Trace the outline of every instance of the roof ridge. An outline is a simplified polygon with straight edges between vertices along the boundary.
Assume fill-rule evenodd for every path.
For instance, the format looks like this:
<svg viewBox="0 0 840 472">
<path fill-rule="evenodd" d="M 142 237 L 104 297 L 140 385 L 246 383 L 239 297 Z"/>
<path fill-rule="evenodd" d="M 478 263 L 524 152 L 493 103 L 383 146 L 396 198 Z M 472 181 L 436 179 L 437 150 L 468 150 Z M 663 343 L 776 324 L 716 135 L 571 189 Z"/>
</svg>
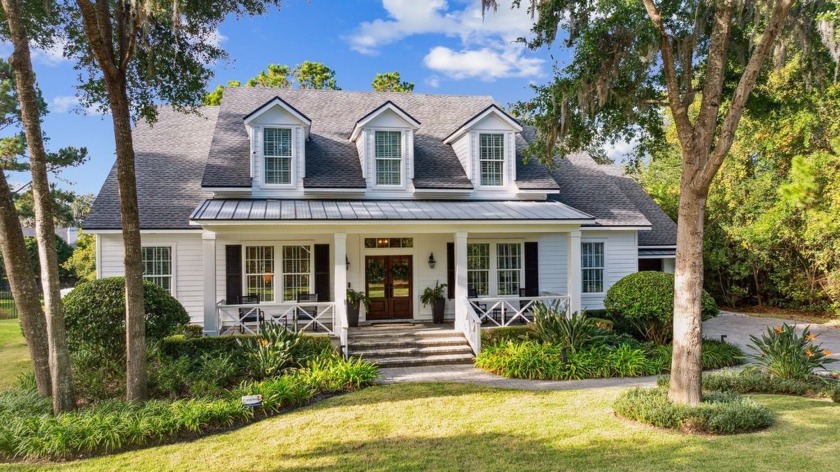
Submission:
<svg viewBox="0 0 840 472">
<path fill-rule="evenodd" d="M 286 92 L 301 93 L 322 93 L 329 94 L 334 93 L 382 95 L 383 94 L 398 94 L 398 96 L 421 96 L 442 97 L 475 98 L 490 99 L 494 104 L 497 103 L 495 99 L 492 95 L 453 94 L 413 92 L 404 92 L 386 91 L 382 92 L 367 90 L 350 90 L 342 89 L 338 90 L 326 89 L 303 89 L 281 88 L 259 85 L 255 86 L 249 86 L 229 87 L 225 86 L 225 89 L 240 89 L 245 90 L 249 88 L 253 89 L 268 90 L 274 90 Z"/>
</svg>

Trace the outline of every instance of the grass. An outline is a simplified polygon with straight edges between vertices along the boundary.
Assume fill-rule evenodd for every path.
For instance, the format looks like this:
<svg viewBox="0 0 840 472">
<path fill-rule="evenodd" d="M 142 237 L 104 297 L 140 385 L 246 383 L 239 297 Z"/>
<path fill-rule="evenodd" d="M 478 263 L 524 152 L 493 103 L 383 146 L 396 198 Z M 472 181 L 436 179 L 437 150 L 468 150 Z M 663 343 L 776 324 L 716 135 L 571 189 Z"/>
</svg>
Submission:
<svg viewBox="0 0 840 472">
<path fill-rule="evenodd" d="M 0 362 L 0 390 L 5 389 L 16 383 L 18 375 L 31 369 L 29 353 L 26 344 L 22 335 L 20 326 L 17 319 L 0 320 L 0 353 L 2 353 L 2 362 Z"/>
<path fill-rule="evenodd" d="M 205 472 L 227 470 L 582 470 L 668 470 L 681 469 L 718 471 L 733 470 L 833 470 L 836 466 L 836 438 L 840 436 L 840 407 L 830 402 L 782 396 L 754 396 L 774 412 L 777 423 L 769 429 L 755 434 L 716 437 L 680 434 L 619 419 L 610 407 L 623 389 L 539 392 L 502 390 L 481 386 L 449 384 L 403 384 L 380 386 L 337 397 L 239 429 L 193 441 L 63 464 L 11 465 L 7 470 L 201 470 Z"/>
<path fill-rule="evenodd" d="M 0 293 L 0 320 L 11 319 L 14 311 L 14 301 L 10 297 L 6 297 L 4 293 Z"/>
</svg>

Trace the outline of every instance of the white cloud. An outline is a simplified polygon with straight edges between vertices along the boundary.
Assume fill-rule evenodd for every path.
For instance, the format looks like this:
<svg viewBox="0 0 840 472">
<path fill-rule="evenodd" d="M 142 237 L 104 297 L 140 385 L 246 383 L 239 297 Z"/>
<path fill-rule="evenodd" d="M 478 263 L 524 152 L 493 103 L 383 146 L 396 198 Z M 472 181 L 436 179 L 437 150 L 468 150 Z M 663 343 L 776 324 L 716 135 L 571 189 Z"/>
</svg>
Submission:
<svg viewBox="0 0 840 472">
<path fill-rule="evenodd" d="M 64 51 L 66 44 L 65 40 L 59 39 L 50 47 L 43 49 L 38 48 L 33 44 L 31 45 L 32 49 L 32 61 L 51 66 L 54 66 L 70 60 L 64 57 Z"/>
<path fill-rule="evenodd" d="M 95 105 L 87 107 L 81 107 L 81 102 L 79 97 L 75 96 L 57 96 L 52 98 L 51 103 L 50 111 L 56 113 L 81 112 L 87 115 L 101 115 L 106 114 L 107 110 L 105 112 Z"/>
<path fill-rule="evenodd" d="M 79 97 L 73 96 L 57 96 L 53 97 L 51 111 L 58 113 L 65 113 L 70 111 L 79 105 L 80 101 Z"/>
<path fill-rule="evenodd" d="M 432 47 L 425 59 L 426 67 L 457 79 L 482 76 L 488 80 L 494 80 L 501 77 L 533 77 L 541 75 L 544 60 L 526 57 L 526 50 L 522 45 L 513 43 L 518 38 L 528 35 L 533 21 L 525 8 L 510 9 L 510 2 L 502 2 L 498 10 L 482 15 L 480 1 L 471 1 L 462 9 L 451 9 L 445 0 L 418 1 L 414 0 L 383 0 L 383 6 L 387 13 L 387 18 L 364 22 L 347 38 L 352 49 L 363 54 L 374 55 L 382 47 L 415 35 L 440 35 L 460 39 L 462 49 L 458 51 L 442 46 Z"/>
<path fill-rule="evenodd" d="M 424 59 L 424 64 L 429 68 L 456 79 L 477 78 L 487 81 L 510 77 L 532 77 L 540 74 L 542 65 L 544 61 L 541 59 L 525 57 L 522 50 L 518 48 L 496 48 L 464 49 L 457 51 L 444 47 L 439 46 L 432 49 Z"/>
<path fill-rule="evenodd" d="M 432 88 L 438 88 L 440 85 L 440 79 L 441 78 L 436 75 L 432 75 L 428 77 L 427 77 L 425 81 L 426 85 L 427 85 Z"/>
</svg>

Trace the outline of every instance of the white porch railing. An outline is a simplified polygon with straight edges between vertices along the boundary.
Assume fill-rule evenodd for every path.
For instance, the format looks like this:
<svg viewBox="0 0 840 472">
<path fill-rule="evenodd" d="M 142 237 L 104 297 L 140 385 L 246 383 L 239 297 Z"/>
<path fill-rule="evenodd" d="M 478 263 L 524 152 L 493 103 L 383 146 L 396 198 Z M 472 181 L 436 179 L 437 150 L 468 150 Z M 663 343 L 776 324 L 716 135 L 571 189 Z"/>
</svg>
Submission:
<svg viewBox="0 0 840 472">
<path fill-rule="evenodd" d="M 464 307 L 466 315 L 466 319 L 463 325 L 463 333 L 474 353 L 474 354 L 479 355 L 481 348 L 481 328 L 482 322 L 469 300 L 462 298 L 460 301 Z"/>
<path fill-rule="evenodd" d="M 260 323 L 277 323 L 296 331 L 305 331 L 310 330 L 316 332 L 322 330 L 327 335 L 345 337 L 342 346 L 346 346 L 346 331 L 347 321 L 338 316 L 333 302 L 295 302 L 244 304 L 226 304 L 223 299 L 216 306 L 218 319 L 219 333 L 223 335 L 237 331 L 241 333 L 258 334 Z"/>
<path fill-rule="evenodd" d="M 530 323 L 533 318 L 534 305 L 541 304 L 552 307 L 557 305 L 558 309 L 568 315 L 571 297 L 551 294 L 545 294 L 540 296 L 528 297 L 481 297 L 468 299 L 469 304 L 481 323 L 490 327 L 496 327 L 509 326 L 515 322 Z"/>
</svg>

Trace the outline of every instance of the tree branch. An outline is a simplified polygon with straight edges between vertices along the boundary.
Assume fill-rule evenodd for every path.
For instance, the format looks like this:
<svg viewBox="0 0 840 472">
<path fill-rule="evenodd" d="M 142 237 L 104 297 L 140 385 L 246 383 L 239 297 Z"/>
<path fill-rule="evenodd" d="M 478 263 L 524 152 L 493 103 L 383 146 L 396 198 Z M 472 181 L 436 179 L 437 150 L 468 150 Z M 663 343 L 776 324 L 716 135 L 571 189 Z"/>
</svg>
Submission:
<svg viewBox="0 0 840 472">
<path fill-rule="evenodd" d="M 114 57 L 108 52 L 114 50 L 108 46 L 112 40 L 111 36 L 107 36 L 107 43 L 99 27 L 99 23 L 97 20 L 97 12 L 93 4 L 88 0 L 75 0 L 81 13 L 84 30 L 92 51 L 97 59 L 103 72 L 112 77 L 118 76 L 118 72 L 112 59 Z M 108 28 L 110 31 L 110 22 L 108 22 Z M 107 2 L 100 1 L 101 5 Z"/>
<path fill-rule="evenodd" d="M 713 152 L 709 160 L 705 165 L 702 173 L 703 183 L 707 185 L 711 182 L 729 151 L 733 142 L 735 132 L 743 113 L 746 102 L 756 81 L 762 66 L 782 28 L 789 14 L 794 0 L 778 0 L 775 4 L 771 18 L 757 46 L 749 60 L 734 93 L 730 107 L 723 124 Z"/>
<path fill-rule="evenodd" d="M 644 0 L 645 7 L 652 22 L 659 33 L 660 37 L 660 47 L 666 81 L 669 102 L 671 110 L 677 129 L 680 140 L 683 147 L 690 147 L 692 138 L 691 133 L 692 126 L 687 113 L 687 107 L 683 105 L 679 95 L 679 88 L 673 53 L 670 42 L 670 39 L 663 25 L 661 15 L 652 0 Z"/>
<path fill-rule="evenodd" d="M 708 55 L 706 71 L 699 114 L 694 128 L 694 139 L 698 150 L 704 157 L 708 155 L 715 132 L 721 100 L 725 72 L 728 58 L 727 54 L 731 29 L 732 9 L 732 0 L 721 0 L 715 12 L 713 29 L 711 35 L 711 42 Z"/>
</svg>

